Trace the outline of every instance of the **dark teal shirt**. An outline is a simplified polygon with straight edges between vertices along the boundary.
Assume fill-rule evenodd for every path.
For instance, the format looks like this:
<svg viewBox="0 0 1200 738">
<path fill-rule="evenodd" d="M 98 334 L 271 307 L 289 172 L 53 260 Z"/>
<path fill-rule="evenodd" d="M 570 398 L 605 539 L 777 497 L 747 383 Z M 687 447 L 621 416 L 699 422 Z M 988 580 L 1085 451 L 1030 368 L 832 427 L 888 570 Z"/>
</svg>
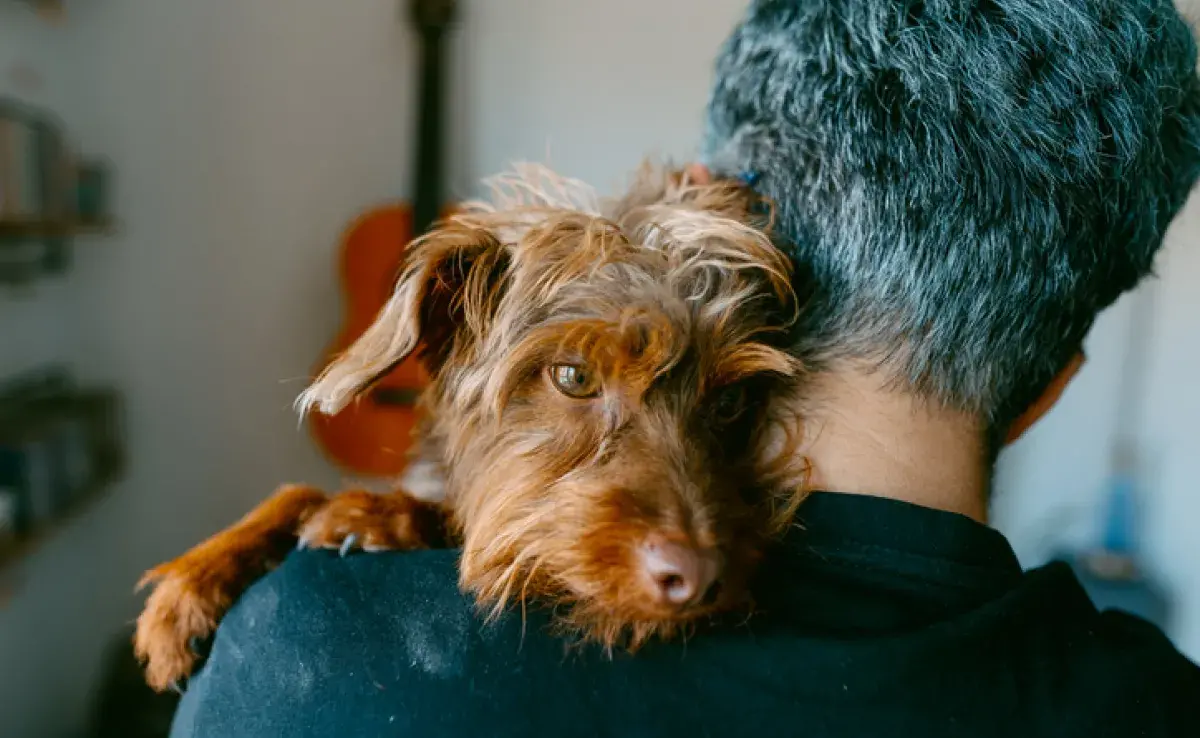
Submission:
<svg viewBox="0 0 1200 738">
<path fill-rule="evenodd" d="M 744 736 L 863 737 L 1200 736 L 1200 668 L 1184 658 L 1156 628 L 1129 615 L 1097 612 L 1071 572 L 1060 563 L 1024 573 L 1003 535 L 964 517 L 879 498 L 821 493 L 805 501 L 799 527 L 773 552 L 756 585 L 762 611 L 752 618 L 701 631 L 684 643 L 651 646 L 633 656 L 570 652 L 545 630 L 547 614 L 533 610 L 485 627 L 456 586 L 455 551 L 350 555 L 345 560 L 326 552 L 299 552 L 246 593 L 220 626 L 206 666 L 188 686 L 175 720 L 172 738 L 442 736 L 493 738 L 524 736 Z"/>
</svg>

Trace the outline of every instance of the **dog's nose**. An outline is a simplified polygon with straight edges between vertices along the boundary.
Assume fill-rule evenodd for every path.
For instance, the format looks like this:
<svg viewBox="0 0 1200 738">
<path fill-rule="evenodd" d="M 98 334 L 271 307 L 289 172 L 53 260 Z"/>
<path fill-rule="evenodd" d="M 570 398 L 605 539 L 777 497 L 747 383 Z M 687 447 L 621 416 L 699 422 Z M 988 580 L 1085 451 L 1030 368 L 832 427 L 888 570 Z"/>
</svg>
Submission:
<svg viewBox="0 0 1200 738">
<path fill-rule="evenodd" d="M 641 549 L 641 564 L 653 591 L 661 604 L 679 608 L 687 608 L 704 602 L 710 591 L 714 591 L 714 586 L 720 572 L 719 557 L 715 551 L 693 547 L 657 537 L 651 537 L 645 541 Z"/>
</svg>

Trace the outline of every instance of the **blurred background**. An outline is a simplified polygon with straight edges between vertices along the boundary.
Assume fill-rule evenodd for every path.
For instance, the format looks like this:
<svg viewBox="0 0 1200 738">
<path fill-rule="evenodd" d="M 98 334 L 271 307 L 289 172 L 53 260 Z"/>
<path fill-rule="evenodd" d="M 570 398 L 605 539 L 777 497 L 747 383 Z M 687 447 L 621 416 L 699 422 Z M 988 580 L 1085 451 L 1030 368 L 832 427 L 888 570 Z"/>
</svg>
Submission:
<svg viewBox="0 0 1200 738">
<path fill-rule="evenodd" d="M 0 0 L 0 686 L 0 736 L 18 738 L 112 735 L 163 735 L 173 698 L 147 702 L 128 669 L 128 628 L 142 601 L 132 588 L 143 571 L 235 520 L 284 480 L 335 487 L 349 479 L 295 416 L 290 404 L 342 325 L 345 309 L 336 263 L 348 226 L 364 211 L 413 194 L 417 165 L 421 36 L 397 0 L 174 0 Z M 1061 555 L 1075 562 L 1098 598 L 1152 616 L 1192 659 L 1200 659 L 1200 267 L 1200 204 L 1193 203 L 1175 224 L 1156 279 L 1106 313 L 1088 343 L 1090 362 L 1051 415 L 1002 458 L 994 517 L 1028 567 Z M 689 159 L 697 145 L 713 56 L 746 0 L 462 0 L 445 44 L 444 190 L 447 198 L 471 195 L 479 179 L 521 159 L 538 160 L 613 192 L 644 154 Z"/>
</svg>

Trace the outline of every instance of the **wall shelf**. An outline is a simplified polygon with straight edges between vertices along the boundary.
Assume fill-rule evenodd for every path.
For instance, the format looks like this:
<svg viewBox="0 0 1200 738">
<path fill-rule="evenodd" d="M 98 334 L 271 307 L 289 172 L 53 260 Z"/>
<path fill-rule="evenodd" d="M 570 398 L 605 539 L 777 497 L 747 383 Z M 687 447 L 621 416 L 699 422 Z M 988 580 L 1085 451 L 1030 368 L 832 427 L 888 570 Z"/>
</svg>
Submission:
<svg viewBox="0 0 1200 738">
<path fill-rule="evenodd" d="M 110 220 L 95 222 L 78 222 L 51 220 L 0 220 L 0 239 L 53 238 L 75 236 L 110 235 L 115 232 L 114 223 Z"/>
<path fill-rule="evenodd" d="M 24 558 L 35 551 L 43 544 L 54 537 L 61 530 L 68 527 L 85 512 L 105 496 L 120 476 L 115 469 L 101 474 L 78 493 L 78 497 L 61 510 L 54 519 L 34 529 L 24 536 L 7 544 L 0 544 L 0 571 L 4 570 L 14 563 Z M 0 605 L 4 599 L 0 594 Z"/>
<path fill-rule="evenodd" d="M 16 378 L 0 396 L 0 496 L 4 505 L 4 521 L 0 528 L 0 574 L 68 525 L 103 496 L 124 473 L 125 461 L 122 425 L 122 401 L 117 392 L 106 388 L 78 388 L 64 369 L 55 367 Z"/>
<path fill-rule="evenodd" d="M 74 238 L 109 235 L 115 231 L 109 204 L 111 168 L 105 159 L 81 155 L 72 142 L 66 125 L 54 112 L 20 99 L 0 95 L 0 284 L 24 286 L 44 275 L 59 275 L 69 268 L 72 258 Z"/>
</svg>

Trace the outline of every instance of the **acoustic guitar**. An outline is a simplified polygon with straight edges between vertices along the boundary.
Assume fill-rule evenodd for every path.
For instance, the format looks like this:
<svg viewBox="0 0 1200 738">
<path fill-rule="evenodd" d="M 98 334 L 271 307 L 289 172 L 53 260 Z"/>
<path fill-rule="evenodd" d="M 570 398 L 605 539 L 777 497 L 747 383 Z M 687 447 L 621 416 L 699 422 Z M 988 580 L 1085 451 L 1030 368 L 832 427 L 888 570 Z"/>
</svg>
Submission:
<svg viewBox="0 0 1200 738">
<path fill-rule="evenodd" d="M 443 199 L 443 160 L 444 40 L 457 14 L 457 0 L 410 0 L 409 17 L 420 39 L 419 108 L 412 204 L 400 202 L 386 204 L 361 214 L 342 235 L 339 258 L 340 283 L 346 308 L 343 325 L 317 367 L 318 374 L 336 355 L 345 350 L 369 327 L 391 295 L 407 245 L 449 211 Z M 375 384 L 370 392 L 335 415 L 309 414 L 310 431 L 328 458 L 342 469 L 361 475 L 387 477 L 400 475 L 405 468 L 416 416 L 415 401 L 428 379 L 415 353 Z"/>
</svg>

